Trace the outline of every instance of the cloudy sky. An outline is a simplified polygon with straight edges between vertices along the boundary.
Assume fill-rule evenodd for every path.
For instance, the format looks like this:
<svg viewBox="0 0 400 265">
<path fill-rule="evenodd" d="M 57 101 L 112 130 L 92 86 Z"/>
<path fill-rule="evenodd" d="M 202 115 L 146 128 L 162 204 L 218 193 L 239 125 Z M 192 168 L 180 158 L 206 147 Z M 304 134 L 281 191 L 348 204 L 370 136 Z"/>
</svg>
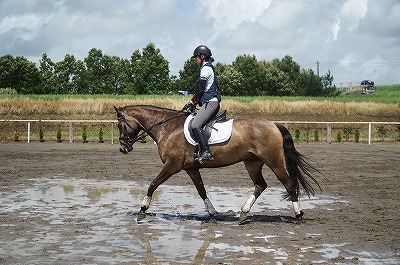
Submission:
<svg viewBox="0 0 400 265">
<path fill-rule="evenodd" d="M 170 63 L 171 74 L 177 74 L 198 44 L 207 44 L 212 50 L 216 62 L 231 64 L 238 55 L 248 54 L 256 56 L 258 60 L 270 60 L 289 55 L 304 69 L 312 69 L 317 72 L 317 61 L 319 61 L 319 72 L 324 75 L 329 69 L 334 76 L 337 87 L 342 82 L 354 82 L 369 78 L 379 85 L 400 83 L 400 0 L 200 0 L 23 0 L 0 0 L 0 56 L 10 54 L 14 56 L 21 55 L 37 63 L 44 52 L 55 62 L 61 61 L 67 53 L 75 55 L 77 59 L 84 59 L 91 48 L 101 49 L 104 54 L 129 58 L 135 49 L 141 50 L 152 41 Z"/>
</svg>

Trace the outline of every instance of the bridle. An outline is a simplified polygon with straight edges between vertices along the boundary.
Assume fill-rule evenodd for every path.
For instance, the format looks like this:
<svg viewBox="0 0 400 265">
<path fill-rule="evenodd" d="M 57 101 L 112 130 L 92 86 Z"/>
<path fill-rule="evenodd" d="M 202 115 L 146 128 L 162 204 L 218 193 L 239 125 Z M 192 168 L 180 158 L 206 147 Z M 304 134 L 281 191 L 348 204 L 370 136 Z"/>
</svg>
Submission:
<svg viewBox="0 0 400 265">
<path fill-rule="evenodd" d="M 121 112 L 121 115 L 118 115 L 118 121 L 122 121 L 123 122 L 123 126 L 122 135 L 120 135 L 119 140 L 121 142 L 130 147 L 129 151 L 131 151 L 133 149 L 132 145 L 139 140 L 143 136 L 145 132 L 138 134 L 133 140 L 129 135 L 127 129 L 128 126 L 131 130 L 135 131 L 135 130 L 126 120 L 125 116 L 123 112 Z"/>
<path fill-rule="evenodd" d="M 127 128 L 129 128 L 134 131 L 136 130 L 126 121 L 125 115 L 123 111 L 118 115 L 118 121 L 122 121 L 123 122 L 123 126 L 122 135 L 120 135 L 119 140 L 121 142 L 125 145 L 125 149 L 124 151 L 128 152 L 132 150 L 133 150 L 133 144 L 140 140 L 145 136 L 149 134 L 151 130 L 155 127 L 165 123 L 171 120 L 178 118 L 180 113 L 184 113 L 184 111 L 180 110 L 178 112 L 177 110 L 176 115 L 175 115 L 169 118 L 158 122 L 151 126 L 147 128 L 142 127 L 143 130 L 134 138 L 132 138 L 129 136 Z"/>
</svg>

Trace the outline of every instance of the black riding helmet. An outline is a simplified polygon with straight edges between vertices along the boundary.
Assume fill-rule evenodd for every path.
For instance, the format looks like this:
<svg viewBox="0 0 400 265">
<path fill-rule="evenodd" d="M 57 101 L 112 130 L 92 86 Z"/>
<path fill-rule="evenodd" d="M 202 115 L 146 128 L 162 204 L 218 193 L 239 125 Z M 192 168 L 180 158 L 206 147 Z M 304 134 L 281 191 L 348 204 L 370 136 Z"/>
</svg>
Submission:
<svg viewBox="0 0 400 265">
<path fill-rule="evenodd" d="M 212 56 L 212 52 L 211 51 L 208 47 L 204 45 L 201 45 L 199 46 L 194 50 L 193 55 L 191 58 L 195 58 L 197 56 L 201 54 L 204 54 L 206 58 L 210 58 Z"/>
</svg>

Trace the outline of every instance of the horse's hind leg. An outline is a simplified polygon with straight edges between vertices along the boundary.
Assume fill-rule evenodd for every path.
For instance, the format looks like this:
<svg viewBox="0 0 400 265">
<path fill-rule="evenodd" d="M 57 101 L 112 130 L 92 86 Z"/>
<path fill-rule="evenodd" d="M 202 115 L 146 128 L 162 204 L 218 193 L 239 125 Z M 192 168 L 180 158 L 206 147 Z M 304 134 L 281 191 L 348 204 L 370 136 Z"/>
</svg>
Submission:
<svg viewBox="0 0 400 265">
<path fill-rule="evenodd" d="M 258 160 L 250 160 L 244 161 L 245 166 L 254 184 L 255 189 L 253 193 L 250 197 L 241 208 L 241 212 L 239 220 L 239 224 L 243 224 L 247 218 L 247 213 L 250 212 L 250 211 L 256 200 L 267 187 L 267 183 L 266 183 L 262 174 L 263 161 L 256 159 Z"/>
<path fill-rule="evenodd" d="M 295 183 L 294 182 L 289 176 L 286 170 L 282 165 L 281 167 L 271 168 L 281 183 L 283 184 L 289 195 L 289 198 L 292 202 L 294 211 L 297 219 L 301 219 L 302 218 L 304 214 L 300 205 L 298 201 L 298 195 L 296 191 Z"/>
<path fill-rule="evenodd" d="M 190 170 L 186 170 L 186 171 L 191 178 L 201 198 L 203 199 L 206 209 L 210 215 L 210 216 L 214 216 L 217 212 L 211 202 L 208 198 L 206 192 L 202 179 L 201 175 L 198 169 L 192 169 Z"/>
</svg>

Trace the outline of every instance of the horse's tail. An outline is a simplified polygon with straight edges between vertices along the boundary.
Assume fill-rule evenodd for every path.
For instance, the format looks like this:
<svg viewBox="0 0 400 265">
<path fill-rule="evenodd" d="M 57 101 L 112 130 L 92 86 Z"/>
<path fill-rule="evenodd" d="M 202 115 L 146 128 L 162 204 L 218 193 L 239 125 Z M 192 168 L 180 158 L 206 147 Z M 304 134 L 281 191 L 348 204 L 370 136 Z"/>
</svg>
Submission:
<svg viewBox="0 0 400 265">
<path fill-rule="evenodd" d="M 319 188 L 321 191 L 321 188 L 319 184 L 312 174 L 313 171 L 319 173 L 323 175 L 320 171 L 316 169 L 306 161 L 304 156 L 296 150 L 293 140 L 287 128 L 280 124 L 276 124 L 281 133 L 283 138 L 283 145 L 286 165 L 286 169 L 288 172 L 290 178 L 294 181 L 296 193 L 299 197 L 300 193 L 300 183 L 308 197 L 315 194 L 315 190 L 306 177 L 309 177 Z M 288 194 L 286 198 L 289 198 Z"/>
</svg>

